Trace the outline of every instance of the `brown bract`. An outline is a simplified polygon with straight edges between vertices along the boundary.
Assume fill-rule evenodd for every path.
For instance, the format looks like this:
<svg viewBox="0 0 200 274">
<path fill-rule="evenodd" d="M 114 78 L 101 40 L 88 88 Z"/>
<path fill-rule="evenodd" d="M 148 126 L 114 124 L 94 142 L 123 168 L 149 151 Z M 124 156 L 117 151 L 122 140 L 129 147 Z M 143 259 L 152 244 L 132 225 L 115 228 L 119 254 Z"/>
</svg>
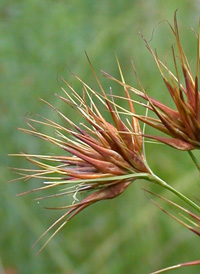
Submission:
<svg viewBox="0 0 200 274">
<path fill-rule="evenodd" d="M 49 103 L 45 102 L 58 113 L 65 122 L 65 126 L 43 117 L 39 119 L 28 118 L 28 129 L 19 129 L 26 133 L 38 137 L 59 147 L 63 150 L 62 155 L 33 155 L 22 153 L 18 155 L 24 157 L 38 168 L 32 169 L 15 169 L 16 172 L 21 175 L 20 179 L 28 180 L 34 178 L 42 179 L 45 185 L 25 192 L 20 195 L 52 188 L 61 191 L 47 196 L 39 197 L 38 200 L 72 194 L 74 198 L 74 203 L 70 205 L 58 207 L 53 207 L 50 209 L 67 209 L 66 213 L 61 216 L 41 237 L 63 220 L 63 222 L 53 235 L 67 222 L 75 215 L 86 207 L 100 200 L 114 198 L 120 194 L 136 179 L 142 177 L 150 172 L 143 153 L 143 138 L 141 135 L 141 130 L 137 119 L 133 117 L 131 121 L 126 125 L 121 119 L 117 110 L 114 102 L 107 97 L 94 71 L 93 71 L 101 92 L 99 93 L 92 89 L 77 76 L 74 76 L 83 84 L 82 95 L 79 95 L 67 82 L 63 80 L 70 90 L 70 93 L 64 90 L 65 97 L 56 95 L 86 121 L 79 126 L 57 109 Z M 37 123 L 45 126 L 52 127 L 57 135 L 53 137 L 45 134 L 37 130 Z M 110 114 L 111 122 L 107 121 L 95 104 L 94 100 L 98 100 L 103 106 L 105 111 Z M 78 193 L 88 191 L 92 191 L 92 193 L 80 202 L 77 198 Z M 134 109 L 127 89 L 124 89 L 129 102 L 130 112 L 134 114 Z"/>
<path fill-rule="evenodd" d="M 154 112 L 157 115 L 158 119 L 144 116 L 137 116 L 137 118 L 160 131 L 170 136 L 171 138 L 161 136 L 145 135 L 145 136 L 166 144 L 181 150 L 185 150 L 200 149 L 200 93 L 198 89 L 199 61 L 200 44 L 199 39 L 199 33 L 197 36 L 197 49 L 196 72 L 194 77 L 193 75 L 190 66 L 180 41 L 176 16 L 175 12 L 174 21 L 174 28 L 169 24 L 172 31 L 175 37 L 178 51 L 178 56 L 175 55 L 174 47 L 172 47 L 172 51 L 176 74 L 175 74 L 158 58 L 157 53 L 152 50 L 144 37 L 142 35 L 148 49 L 152 55 L 157 65 L 168 91 L 175 104 L 176 109 L 173 109 L 153 98 L 147 95 L 138 78 L 134 66 L 133 67 L 138 81 L 141 88 L 141 91 L 113 77 L 106 73 L 104 73 L 106 77 L 117 82 L 130 91 L 132 91 L 149 102 L 147 107 Z M 179 75 L 180 73 L 178 69 L 178 63 L 180 63 L 181 68 L 184 79 L 184 83 L 181 83 Z M 168 75 L 168 77 L 165 76 L 165 71 Z"/>
</svg>

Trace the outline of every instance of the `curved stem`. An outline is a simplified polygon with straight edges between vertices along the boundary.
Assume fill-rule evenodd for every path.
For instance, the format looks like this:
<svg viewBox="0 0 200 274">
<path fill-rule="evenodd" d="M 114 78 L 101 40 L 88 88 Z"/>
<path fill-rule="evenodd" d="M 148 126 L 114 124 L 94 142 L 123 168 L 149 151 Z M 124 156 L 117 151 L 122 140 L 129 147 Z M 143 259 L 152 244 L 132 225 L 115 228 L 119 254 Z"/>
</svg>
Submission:
<svg viewBox="0 0 200 274">
<path fill-rule="evenodd" d="M 199 165 L 198 161 L 192 152 L 193 151 L 188 151 L 189 154 L 193 162 L 199 171 L 200 173 L 200 163 Z"/>
<path fill-rule="evenodd" d="M 185 262 L 187 263 L 182 263 L 172 266 L 156 271 L 151 273 L 152 274 L 159 274 L 167 271 L 176 269 L 182 267 L 197 265 L 200 265 L 200 260 L 195 260 L 197 261 Z"/>
<path fill-rule="evenodd" d="M 199 212 L 200 212 L 200 207 L 191 200 L 184 195 L 182 193 L 175 189 L 160 178 L 154 174 L 152 173 L 153 174 L 149 175 L 148 179 L 153 182 L 165 188 L 166 189 L 167 189 L 173 193 L 178 197 L 180 198 L 188 204 L 190 205 Z"/>
</svg>

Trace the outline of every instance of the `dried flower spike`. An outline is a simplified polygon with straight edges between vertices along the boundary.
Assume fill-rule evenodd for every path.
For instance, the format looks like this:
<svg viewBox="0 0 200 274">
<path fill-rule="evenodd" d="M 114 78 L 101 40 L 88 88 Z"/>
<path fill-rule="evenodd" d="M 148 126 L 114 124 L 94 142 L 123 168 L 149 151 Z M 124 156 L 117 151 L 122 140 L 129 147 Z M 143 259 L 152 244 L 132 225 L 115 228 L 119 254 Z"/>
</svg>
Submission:
<svg viewBox="0 0 200 274">
<path fill-rule="evenodd" d="M 176 73 L 176 75 L 172 73 L 168 67 L 157 57 L 157 53 L 152 50 L 144 37 L 142 35 L 148 49 L 152 55 L 157 65 L 166 86 L 176 106 L 176 110 L 173 109 L 147 95 L 138 78 L 134 66 L 133 66 L 137 79 L 142 90 L 140 91 L 118 80 L 106 73 L 105 76 L 119 83 L 129 90 L 137 94 L 149 102 L 148 108 L 152 110 L 158 117 L 158 119 L 144 116 L 137 116 L 137 118 L 160 131 L 168 135 L 173 138 L 150 135 L 145 135 L 145 136 L 166 144 L 180 150 L 191 150 L 200 148 L 200 93 L 198 89 L 199 59 L 200 43 L 199 34 L 197 36 L 197 49 L 196 72 L 194 77 L 193 75 L 190 66 L 180 41 L 176 16 L 175 12 L 174 19 L 174 28 L 170 25 L 171 30 L 175 36 L 178 50 L 178 58 L 175 54 L 173 46 L 172 49 L 173 57 Z M 180 63 L 185 83 L 181 85 L 179 75 L 177 59 Z M 164 71 L 168 74 L 170 80 L 165 76 Z M 200 34 L 200 26 L 199 28 L 199 32 Z"/>
<path fill-rule="evenodd" d="M 62 89 L 67 97 L 57 96 L 62 100 L 82 117 L 86 122 L 80 127 L 74 123 L 62 113 L 47 102 L 46 103 L 57 112 L 68 125 L 68 127 L 63 126 L 43 117 L 39 119 L 28 118 L 28 123 L 29 129 L 20 129 L 25 133 L 36 136 L 53 144 L 64 150 L 62 156 L 40 155 L 30 155 L 22 153 L 18 155 L 24 157 L 33 164 L 39 168 L 35 169 L 14 169 L 19 174 L 23 176 L 20 179 L 28 180 L 32 178 L 37 178 L 45 180 L 45 185 L 22 194 L 53 188 L 68 187 L 59 193 L 38 198 L 38 200 L 70 194 L 74 194 L 75 201 L 79 201 L 76 197 L 78 192 L 92 191 L 92 193 L 81 201 L 74 204 L 51 209 L 67 209 L 67 212 L 60 217 L 40 238 L 44 236 L 49 230 L 58 224 L 62 221 L 64 221 L 46 243 L 74 216 L 89 205 L 101 200 L 114 198 L 120 194 L 137 178 L 145 178 L 150 172 L 143 153 L 143 137 L 141 137 L 141 130 L 137 119 L 132 118 L 132 123 L 125 124 L 121 119 L 113 101 L 108 99 L 94 71 L 93 71 L 102 93 L 99 94 L 82 81 L 79 77 L 75 76 L 83 85 L 82 96 L 79 95 L 67 82 L 63 80 L 71 91 L 71 95 Z M 56 133 L 56 137 L 49 136 L 40 132 L 35 128 L 34 123 L 40 124 L 54 128 Z M 107 122 L 97 107 L 91 95 L 101 102 L 106 110 L 112 118 L 113 124 Z M 130 111 L 134 113 L 134 109 L 127 90 L 125 90 L 127 98 L 129 102 Z"/>
</svg>

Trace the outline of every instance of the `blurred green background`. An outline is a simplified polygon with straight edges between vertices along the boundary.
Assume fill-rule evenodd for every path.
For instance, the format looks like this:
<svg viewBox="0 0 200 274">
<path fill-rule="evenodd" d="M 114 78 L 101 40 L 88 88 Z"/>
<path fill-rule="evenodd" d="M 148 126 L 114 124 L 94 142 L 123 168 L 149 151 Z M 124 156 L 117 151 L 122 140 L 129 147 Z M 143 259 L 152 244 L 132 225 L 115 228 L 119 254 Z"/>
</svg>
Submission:
<svg viewBox="0 0 200 274">
<path fill-rule="evenodd" d="M 59 152 L 55 148 L 44 142 L 19 132 L 16 128 L 25 126 L 24 117 L 37 113 L 51 119 L 58 119 L 56 114 L 37 99 L 46 99 L 69 116 L 73 115 L 69 109 L 53 94 L 62 94 L 60 76 L 73 83 L 73 87 L 81 89 L 71 77 L 70 70 L 78 74 L 90 85 L 96 85 L 84 53 L 86 50 L 103 84 L 107 87 L 112 86 L 114 92 L 122 92 L 118 87 L 101 76 L 100 68 L 118 77 L 117 66 L 113 53 L 116 48 L 126 79 L 128 83 L 137 86 L 131 66 L 131 58 L 133 58 L 142 83 L 149 93 L 165 102 L 170 101 L 157 69 L 138 32 L 141 31 L 148 40 L 156 27 L 151 46 L 158 49 L 159 56 L 164 60 L 170 56 L 170 47 L 175 41 L 166 23 L 156 26 L 161 20 L 168 19 L 172 24 L 174 12 L 178 7 L 178 18 L 182 42 L 193 67 L 195 67 L 196 41 L 190 27 L 197 31 L 200 12 L 200 0 L 139 1 L 117 0 L 113 1 L 77 0 L 70 1 L 8 0 L 0 0 L 0 148 L 0 171 L 1 175 L 0 194 L 0 273 L 14 274 L 37 273 L 147 273 L 171 265 L 199 258 L 200 251 L 197 237 L 168 217 L 153 205 L 144 195 L 141 186 L 150 186 L 145 182 L 136 182 L 122 195 L 116 199 L 99 203 L 87 209 L 71 221 L 47 246 L 39 256 L 35 256 L 39 243 L 35 250 L 30 248 L 36 240 L 61 213 L 46 211 L 34 201 L 35 194 L 16 198 L 16 194 L 31 188 L 37 181 L 25 183 L 24 182 L 6 183 L 16 177 L 7 167 L 25 167 L 28 163 L 13 157 L 7 157 L 7 153 L 17 153 L 23 151 L 44 154 Z M 199 196 L 198 175 L 187 154 L 179 152 L 164 146 L 157 146 L 149 144 L 147 148 L 147 158 L 152 169 L 178 189 L 190 197 Z M 185 269 L 177 270 L 172 273 L 199 273 L 198 266 Z M 176 200 L 171 194 L 154 187 L 156 191 Z M 79 121 L 76 116 L 73 121 Z M 72 202 L 71 196 L 67 201 Z"/>
</svg>

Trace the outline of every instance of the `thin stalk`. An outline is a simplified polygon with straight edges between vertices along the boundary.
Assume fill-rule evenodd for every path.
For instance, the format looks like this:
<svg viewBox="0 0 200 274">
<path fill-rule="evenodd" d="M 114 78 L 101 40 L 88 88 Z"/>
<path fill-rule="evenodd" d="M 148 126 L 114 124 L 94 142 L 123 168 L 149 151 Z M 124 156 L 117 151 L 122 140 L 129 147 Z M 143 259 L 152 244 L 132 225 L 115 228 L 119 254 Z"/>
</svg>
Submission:
<svg viewBox="0 0 200 274">
<path fill-rule="evenodd" d="M 200 212 L 200 207 L 191 200 L 184 195 L 182 193 L 175 189 L 160 178 L 154 174 L 152 173 L 153 174 L 149 175 L 148 179 L 153 182 L 165 188 L 166 189 L 167 189 L 173 193 L 178 197 L 188 204 L 190 205 L 199 212 Z"/>
<path fill-rule="evenodd" d="M 198 161 L 192 152 L 193 151 L 188 151 L 189 154 L 193 162 L 199 171 L 200 173 L 200 163 L 199 165 Z"/>
<path fill-rule="evenodd" d="M 156 271 L 151 273 L 152 274 L 158 274 L 168 271 L 180 268 L 180 267 L 184 267 L 189 266 L 198 265 L 200 264 L 200 260 L 196 260 L 198 261 L 193 261 L 185 263 L 183 263 L 172 266 Z"/>
</svg>

